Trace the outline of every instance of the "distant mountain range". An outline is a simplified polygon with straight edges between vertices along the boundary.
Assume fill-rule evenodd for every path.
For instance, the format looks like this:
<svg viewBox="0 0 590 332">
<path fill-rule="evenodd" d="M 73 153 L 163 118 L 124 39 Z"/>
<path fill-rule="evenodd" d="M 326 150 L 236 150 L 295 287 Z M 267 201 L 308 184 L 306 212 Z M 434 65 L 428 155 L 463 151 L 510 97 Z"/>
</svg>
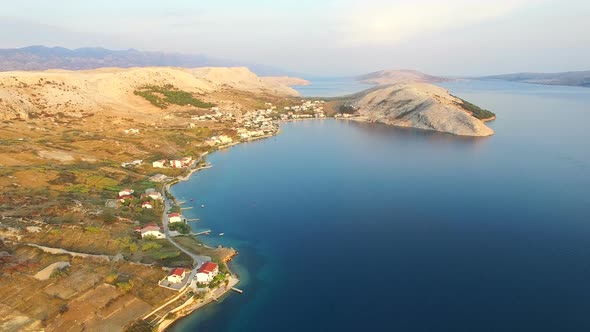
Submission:
<svg viewBox="0 0 590 332">
<path fill-rule="evenodd" d="M 191 68 L 195 67 L 218 66 L 224 67 L 235 66 L 245 66 L 260 76 L 289 75 L 293 74 L 283 70 L 268 66 L 232 60 L 219 59 L 197 54 L 190 54 L 140 51 L 135 49 L 121 50 L 111 50 L 103 48 L 87 48 L 69 49 L 61 47 L 30 46 L 25 48 L 7 49 L 0 49 L 0 71 L 6 71 L 25 70 L 29 71 L 53 69 L 81 70 L 86 69 L 94 69 L 104 67 L 118 67 L 123 68 L 157 66 L 186 67 Z"/>
<path fill-rule="evenodd" d="M 519 73 L 479 77 L 476 79 L 491 79 L 502 80 L 526 83 L 550 85 L 562 85 L 571 86 L 590 87 L 590 71 L 573 71 L 571 72 L 549 73 Z"/>
</svg>

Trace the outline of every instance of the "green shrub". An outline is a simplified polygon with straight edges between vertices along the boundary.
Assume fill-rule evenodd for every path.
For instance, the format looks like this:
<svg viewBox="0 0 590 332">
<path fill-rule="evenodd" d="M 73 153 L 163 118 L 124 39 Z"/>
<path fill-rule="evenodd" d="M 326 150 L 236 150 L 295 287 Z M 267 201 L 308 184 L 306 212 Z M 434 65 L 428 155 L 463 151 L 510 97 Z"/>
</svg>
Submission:
<svg viewBox="0 0 590 332">
<path fill-rule="evenodd" d="M 492 112 L 488 110 L 480 108 L 480 107 L 462 99 L 458 97 L 454 96 L 452 96 L 459 99 L 463 102 L 461 103 L 457 103 L 457 105 L 473 115 L 475 118 L 483 120 L 484 119 L 489 119 L 495 117 L 495 113 Z"/>
<path fill-rule="evenodd" d="M 201 108 L 210 108 L 216 105 L 210 103 L 204 102 L 194 97 L 191 93 L 178 89 L 171 85 L 168 84 L 163 86 L 149 85 L 145 85 L 134 91 L 134 94 L 142 97 L 147 100 L 156 107 L 163 109 L 172 104 L 184 106 L 189 105 Z"/>
<path fill-rule="evenodd" d="M 147 241 L 142 244 L 142 248 L 141 246 L 142 251 L 157 250 L 162 248 L 162 244 L 161 246 L 159 243 L 151 241 Z"/>
<path fill-rule="evenodd" d="M 189 234 L 191 230 L 190 226 L 184 223 L 180 223 L 176 222 L 177 223 L 172 223 L 169 225 L 169 229 L 172 230 L 180 232 L 182 234 Z"/>
</svg>

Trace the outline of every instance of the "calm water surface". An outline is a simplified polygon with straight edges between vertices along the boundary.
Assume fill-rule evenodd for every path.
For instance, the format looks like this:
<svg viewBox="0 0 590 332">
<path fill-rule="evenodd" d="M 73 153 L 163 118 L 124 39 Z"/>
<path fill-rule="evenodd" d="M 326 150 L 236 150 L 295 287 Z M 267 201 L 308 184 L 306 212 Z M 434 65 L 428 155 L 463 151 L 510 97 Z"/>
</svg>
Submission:
<svg viewBox="0 0 590 332">
<path fill-rule="evenodd" d="M 241 252 L 230 266 L 242 277 L 243 295 L 233 294 L 177 323 L 171 330 L 176 331 L 590 331 L 590 91 L 582 88 L 539 86 L 500 82 L 463 82 L 444 85 L 454 94 L 496 112 L 499 119 L 489 125 L 497 132 L 489 138 L 464 138 L 432 132 L 334 120 L 284 123 L 280 136 L 238 146 L 208 156 L 214 167 L 193 176 L 191 180 L 172 187 L 176 196 L 195 199 L 195 209 L 186 211 L 188 216 L 200 218 L 194 229 L 212 228 L 214 234 L 225 231 L 225 236 L 203 237 L 207 244 L 233 246 Z"/>
<path fill-rule="evenodd" d="M 342 96 L 354 93 L 373 87 L 375 85 L 361 83 L 352 77 L 329 77 L 327 78 L 313 78 L 308 80 L 312 83 L 306 86 L 293 86 L 302 96 L 311 97 L 329 97 Z"/>
</svg>

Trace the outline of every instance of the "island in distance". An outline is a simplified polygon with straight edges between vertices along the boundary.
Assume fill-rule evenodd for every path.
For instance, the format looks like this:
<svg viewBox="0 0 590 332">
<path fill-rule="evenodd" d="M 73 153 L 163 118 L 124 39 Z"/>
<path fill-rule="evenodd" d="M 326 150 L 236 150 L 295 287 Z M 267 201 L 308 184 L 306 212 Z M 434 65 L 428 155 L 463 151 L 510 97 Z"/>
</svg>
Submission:
<svg viewBox="0 0 590 332">
<path fill-rule="evenodd" d="M 590 87 L 590 70 L 586 71 L 577 71 L 554 73 L 519 73 L 479 77 L 478 79 L 489 79 L 509 81 L 534 84 L 551 85 L 577 86 L 582 87 Z"/>
<path fill-rule="evenodd" d="M 415 70 L 382 70 L 356 77 L 358 81 L 369 84 L 376 84 L 377 86 L 353 95 L 338 98 L 335 107 L 347 118 L 363 121 L 375 122 L 404 127 L 409 127 L 442 132 L 463 136 L 490 136 L 495 132 L 483 122 L 494 120 L 495 114 L 450 94 L 447 90 L 429 83 L 440 83 L 450 81 L 448 78 L 429 75 Z"/>
</svg>

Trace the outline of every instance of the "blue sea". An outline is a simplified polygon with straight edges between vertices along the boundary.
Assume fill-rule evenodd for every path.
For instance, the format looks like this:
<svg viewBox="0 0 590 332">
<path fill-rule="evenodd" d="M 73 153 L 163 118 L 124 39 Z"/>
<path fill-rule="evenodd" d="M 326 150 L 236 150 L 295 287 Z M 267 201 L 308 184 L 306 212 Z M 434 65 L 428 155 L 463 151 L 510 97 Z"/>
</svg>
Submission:
<svg viewBox="0 0 590 332">
<path fill-rule="evenodd" d="M 192 176 L 191 180 L 172 187 L 176 197 L 194 198 L 195 209 L 185 211 L 190 218 L 200 218 L 193 229 L 213 229 L 213 235 L 201 237 L 208 244 L 235 247 L 240 253 L 229 266 L 241 277 L 242 294 L 232 293 L 173 325 L 171 331 L 422 331 L 590 331 L 590 89 L 500 82 L 467 81 L 443 84 L 454 94 L 497 113 L 497 120 L 488 124 L 496 131 L 494 137 L 470 138 L 420 130 L 335 120 L 311 120 L 283 124 L 280 136 L 240 145 L 214 153 L 207 158 L 214 166 Z"/>
</svg>

